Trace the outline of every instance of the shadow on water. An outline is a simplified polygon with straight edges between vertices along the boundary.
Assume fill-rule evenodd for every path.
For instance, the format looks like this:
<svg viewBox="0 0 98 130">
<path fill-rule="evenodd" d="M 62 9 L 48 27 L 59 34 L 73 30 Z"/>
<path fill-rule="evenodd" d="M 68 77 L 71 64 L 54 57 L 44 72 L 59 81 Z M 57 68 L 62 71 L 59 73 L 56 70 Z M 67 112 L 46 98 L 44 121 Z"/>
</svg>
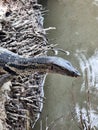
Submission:
<svg viewBox="0 0 98 130">
<path fill-rule="evenodd" d="M 67 77 L 59 75 L 53 75 L 49 74 L 46 80 L 45 89 L 44 87 L 46 100 L 45 102 L 43 111 L 41 115 L 41 119 L 37 123 L 34 130 L 98 130 L 98 0 L 48 0 L 47 3 L 45 1 L 44 5 L 47 5 L 46 9 L 49 10 L 46 14 L 45 21 L 45 27 L 54 26 L 56 27 L 56 30 L 50 31 L 48 34 L 49 42 L 58 44 L 60 48 L 62 48 L 67 51 L 70 52 L 70 55 L 60 54 L 58 55 L 70 61 L 75 66 L 80 70 L 82 76 L 79 78 L 74 79 L 76 78 Z"/>
</svg>

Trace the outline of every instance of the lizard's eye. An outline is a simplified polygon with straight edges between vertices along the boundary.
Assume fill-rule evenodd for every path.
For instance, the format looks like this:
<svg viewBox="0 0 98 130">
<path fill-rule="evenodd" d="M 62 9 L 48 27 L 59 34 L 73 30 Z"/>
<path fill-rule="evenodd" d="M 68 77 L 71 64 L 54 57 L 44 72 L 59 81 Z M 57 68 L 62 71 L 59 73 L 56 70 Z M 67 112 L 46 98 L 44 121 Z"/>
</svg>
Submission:
<svg viewBox="0 0 98 130">
<path fill-rule="evenodd" d="M 68 62 L 66 63 L 70 66 L 73 66 Z"/>
</svg>

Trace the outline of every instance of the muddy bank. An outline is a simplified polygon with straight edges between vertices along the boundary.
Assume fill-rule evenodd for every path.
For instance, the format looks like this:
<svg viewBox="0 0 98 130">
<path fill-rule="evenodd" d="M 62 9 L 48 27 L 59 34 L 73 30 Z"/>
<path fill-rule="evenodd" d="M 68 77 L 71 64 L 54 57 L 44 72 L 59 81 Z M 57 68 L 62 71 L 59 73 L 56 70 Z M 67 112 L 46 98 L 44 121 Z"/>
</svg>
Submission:
<svg viewBox="0 0 98 130">
<path fill-rule="evenodd" d="M 1 1 L 0 2 L 0 46 L 6 48 L 11 51 L 20 55 L 27 57 L 31 56 L 36 57 L 42 55 L 46 55 L 48 50 L 51 49 L 52 45 L 49 45 L 47 40 L 46 37 L 46 32 L 44 28 L 43 27 L 43 20 L 44 20 L 42 16 L 44 12 L 41 5 L 37 3 L 37 0 L 3 0 Z M 34 127 L 34 125 L 39 118 L 41 112 L 43 107 L 44 94 L 43 87 L 46 75 L 47 74 L 35 72 L 37 73 L 35 73 L 31 75 L 21 75 L 21 74 L 5 84 L 0 88 L 0 129 L 3 130 L 8 130 L 6 129 L 15 130 L 29 130 L 29 129 Z"/>
</svg>

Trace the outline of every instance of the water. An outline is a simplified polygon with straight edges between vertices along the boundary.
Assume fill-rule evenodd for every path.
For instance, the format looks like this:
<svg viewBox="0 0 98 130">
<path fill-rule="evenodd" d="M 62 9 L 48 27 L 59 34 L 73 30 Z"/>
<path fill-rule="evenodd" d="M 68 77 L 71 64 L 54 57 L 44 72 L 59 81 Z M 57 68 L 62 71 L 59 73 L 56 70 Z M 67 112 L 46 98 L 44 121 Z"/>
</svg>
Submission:
<svg viewBox="0 0 98 130">
<path fill-rule="evenodd" d="M 49 10 L 46 14 L 45 19 L 45 27 L 47 27 L 51 26 L 56 27 L 56 30 L 53 30 L 48 33 L 49 42 L 54 44 L 58 44 L 57 48 L 58 47 L 62 48 L 70 52 L 68 56 L 63 53 L 59 53 L 59 57 L 60 56 L 68 60 L 79 70 L 80 70 L 82 76 L 79 78 L 75 78 L 67 77 L 60 75 L 55 75 L 49 74 L 46 80 L 45 88 L 45 94 L 46 100 L 45 102 L 43 111 L 41 115 L 43 129 L 41 130 L 46 130 L 45 125 L 46 122 L 50 128 L 47 130 L 98 130 L 98 0 L 48 0 L 45 4 L 46 8 Z M 40 121 L 35 125 L 35 130 L 40 130 Z"/>
</svg>

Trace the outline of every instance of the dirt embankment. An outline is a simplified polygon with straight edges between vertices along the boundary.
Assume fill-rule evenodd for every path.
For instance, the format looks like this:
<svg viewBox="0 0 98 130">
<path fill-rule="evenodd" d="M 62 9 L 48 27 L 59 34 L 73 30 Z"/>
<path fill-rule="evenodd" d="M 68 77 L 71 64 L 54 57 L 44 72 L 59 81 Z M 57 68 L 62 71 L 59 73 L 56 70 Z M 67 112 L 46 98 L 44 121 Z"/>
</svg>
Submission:
<svg viewBox="0 0 98 130">
<path fill-rule="evenodd" d="M 49 45 L 46 38 L 46 33 L 44 28 L 43 27 L 43 19 L 42 15 L 44 11 L 43 10 L 41 5 L 37 3 L 37 0 L 1 0 L 0 3 L 0 46 L 8 49 L 13 52 L 26 57 L 33 56 L 46 55 L 47 52 L 52 46 Z M 37 72 L 31 75 L 22 75 L 20 74 L 19 76 L 15 77 L 10 81 L 2 86 L 0 89 L 0 130 L 8 130 L 6 129 L 15 130 L 28 130 L 32 127 L 34 127 L 34 125 L 38 119 L 42 110 L 43 106 L 44 94 L 43 87 L 46 74 Z"/>
</svg>

